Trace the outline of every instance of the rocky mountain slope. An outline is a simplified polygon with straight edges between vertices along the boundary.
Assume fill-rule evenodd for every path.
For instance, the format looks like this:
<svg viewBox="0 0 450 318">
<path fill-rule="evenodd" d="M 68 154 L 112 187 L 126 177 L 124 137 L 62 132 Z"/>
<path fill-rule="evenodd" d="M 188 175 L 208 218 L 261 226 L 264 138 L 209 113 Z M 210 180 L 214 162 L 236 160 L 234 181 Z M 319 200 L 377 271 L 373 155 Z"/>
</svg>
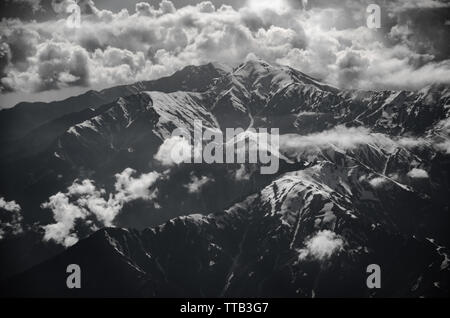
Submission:
<svg viewBox="0 0 450 318">
<path fill-rule="evenodd" d="M 168 78 L 84 95 L 56 103 L 60 106 L 45 118 L 38 118 L 29 130 L 10 131 L 9 143 L 0 160 L 1 194 L 20 203 L 25 224 L 44 226 L 53 222 L 55 215 L 40 205 L 56 193 L 63 192 L 77 180 L 90 179 L 107 194 L 118 190 L 113 177 L 130 167 L 143 175 L 152 171 L 160 176 L 151 187 L 155 190 L 151 199 L 127 201 L 112 223 L 116 228 L 91 227 L 78 232 L 79 242 L 51 259 L 45 247 L 45 255 L 26 262 L 31 268 L 1 283 L 3 295 L 60 296 L 207 296 L 212 297 L 269 296 L 308 297 L 344 296 L 444 296 L 448 294 L 448 223 L 449 120 L 450 92 L 449 87 L 433 85 L 418 92 L 343 91 L 320 82 L 297 70 L 251 59 L 232 70 L 214 64 L 188 67 Z M 193 120 L 201 120 L 204 127 L 223 131 L 227 128 L 280 128 L 280 170 L 275 175 L 261 175 L 255 164 L 184 164 L 167 167 L 156 159 L 158 152 L 176 127 L 193 134 Z M 65 286 L 65 266 L 78 263 L 83 270 L 83 289 L 69 291 Z M 382 269 L 382 289 L 369 290 L 366 285 L 366 266 L 377 263 Z M 12 250 L 16 239 L 0 243 L 0 251 Z M 89 94 L 108 96 L 100 100 L 84 102 Z M 10 113 L 19 114 L 30 106 L 16 106 Z M 35 108 L 56 109 L 55 102 Z M 18 128 L 27 121 L 17 118 Z"/>
</svg>

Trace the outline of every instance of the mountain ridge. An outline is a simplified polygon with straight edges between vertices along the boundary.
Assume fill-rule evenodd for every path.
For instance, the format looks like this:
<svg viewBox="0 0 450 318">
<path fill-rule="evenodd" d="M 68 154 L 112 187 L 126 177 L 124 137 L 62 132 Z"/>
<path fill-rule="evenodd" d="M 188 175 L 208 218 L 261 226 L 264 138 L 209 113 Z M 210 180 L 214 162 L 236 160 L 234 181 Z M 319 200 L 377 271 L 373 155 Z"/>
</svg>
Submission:
<svg viewBox="0 0 450 318">
<path fill-rule="evenodd" d="M 296 70 L 253 60 L 242 64 L 230 72 L 218 69 L 213 65 L 187 68 L 170 79 L 175 84 L 162 91 L 145 89 L 127 96 L 122 96 L 98 108 L 67 115 L 34 132 L 30 143 L 38 145 L 28 151 L 13 151 L 0 164 L 1 191 L 21 204 L 25 222 L 44 226 L 56 221 L 52 210 L 39 208 L 54 194 L 69 196 L 65 190 L 76 182 L 88 180 L 98 188 L 100 195 L 111 199 L 117 188 L 113 178 L 124 171 L 135 171 L 138 178 L 152 172 L 159 176 L 151 188 L 157 190 L 151 200 L 143 199 L 126 203 L 112 224 L 117 227 L 93 231 L 82 218 L 75 220 L 71 230 L 78 234 L 79 242 L 56 256 L 28 263 L 34 265 L 0 283 L 3 294 L 20 295 L 68 296 L 233 297 L 351 297 L 444 296 L 448 291 L 448 181 L 446 177 L 450 164 L 446 144 L 450 136 L 448 128 L 449 90 L 447 86 L 431 86 L 419 92 L 367 91 L 343 91 L 319 82 Z M 280 170 L 272 175 L 260 175 L 255 164 L 178 165 L 165 166 L 154 157 L 174 129 L 181 128 L 193 134 L 193 120 L 201 120 L 207 128 L 222 130 L 226 128 L 280 128 L 280 154 L 289 160 L 280 160 Z M 78 262 L 87 273 L 86 289 L 72 291 L 65 288 L 65 265 Z M 384 289 L 368 290 L 365 284 L 367 265 L 376 263 L 382 266 Z M 78 204 L 77 198 L 70 197 L 71 203 Z M 89 222 L 96 217 L 88 214 Z"/>
</svg>

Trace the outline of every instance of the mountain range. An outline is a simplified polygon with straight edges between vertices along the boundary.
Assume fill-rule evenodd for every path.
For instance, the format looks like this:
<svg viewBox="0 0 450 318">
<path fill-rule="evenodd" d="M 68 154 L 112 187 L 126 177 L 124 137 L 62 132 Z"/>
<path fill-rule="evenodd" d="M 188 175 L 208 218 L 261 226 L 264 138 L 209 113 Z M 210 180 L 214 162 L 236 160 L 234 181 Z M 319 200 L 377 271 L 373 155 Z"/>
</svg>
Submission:
<svg viewBox="0 0 450 318">
<path fill-rule="evenodd" d="M 419 91 L 377 91 L 343 90 L 321 82 L 295 69 L 254 59 L 232 68 L 214 63 L 184 68 L 169 77 L 96 91 L 50 103 L 22 103 L 11 109 L 0 111 L 1 140 L 0 173 L 0 195 L 20 203 L 23 232 L 0 241 L 1 269 L 0 294 L 4 296 L 150 297 L 440 297 L 448 295 L 449 269 L 448 260 L 450 118 L 450 87 L 443 85 L 431 85 Z M 194 120 L 201 120 L 205 128 L 223 131 L 227 128 L 278 128 L 280 132 L 280 170 L 274 175 L 261 175 L 256 164 L 180 164 L 167 166 L 158 159 L 176 127 L 194 134 Z M 89 215 L 74 220 L 71 229 L 77 241 L 64 247 L 47 236 L 48 225 L 59 222 L 55 206 L 42 204 L 58 193 L 73 201 L 71 207 L 82 204 L 72 197 L 71 186 L 88 179 L 99 189 L 96 199 L 119 200 L 122 189 L 117 186 L 122 174 L 132 171 L 141 181 L 157 175 L 139 195 L 127 193 L 112 221 L 106 223 L 92 207 L 87 208 Z M 79 264 L 82 270 L 82 289 L 66 289 L 67 264 Z M 382 289 L 368 289 L 366 267 L 371 264 L 378 264 L 382 271 Z"/>
</svg>

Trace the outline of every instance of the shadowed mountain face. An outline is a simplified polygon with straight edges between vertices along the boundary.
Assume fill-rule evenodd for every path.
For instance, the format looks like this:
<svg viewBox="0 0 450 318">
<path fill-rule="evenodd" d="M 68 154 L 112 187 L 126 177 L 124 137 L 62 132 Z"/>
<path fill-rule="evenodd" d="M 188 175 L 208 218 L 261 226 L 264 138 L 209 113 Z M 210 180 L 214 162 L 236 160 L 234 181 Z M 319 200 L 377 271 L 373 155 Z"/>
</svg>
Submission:
<svg viewBox="0 0 450 318">
<path fill-rule="evenodd" d="M 431 86 L 419 92 L 397 92 L 343 91 L 320 82 L 294 69 L 253 59 L 233 69 L 211 64 L 188 67 L 167 78 L 95 92 L 52 103 L 21 104 L 10 110 L 0 112 L 0 122 L 8 123 L 2 136 L 5 146 L 0 159 L 0 193 L 21 204 L 25 233 L 0 242 L 0 251 L 8 260 L 1 266 L 7 269 L 1 290 L 2 295 L 53 296 L 262 297 L 392 296 L 396 297 L 443 296 L 448 295 L 448 223 L 449 119 L 450 89 L 444 86 Z M 167 167 L 154 157 L 177 127 L 194 134 L 194 120 L 202 121 L 204 128 L 223 131 L 227 128 L 280 128 L 280 170 L 272 175 L 261 175 L 256 164 L 183 164 Z M 41 242 L 44 230 L 36 228 L 57 222 L 53 212 L 40 206 L 56 193 L 63 192 L 77 180 L 90 180 L 107 194 L 118 190 L 115 176 L 130 167 L 138 174 L 156 173 L 159 177 L 151 186 L 154 195 L 126 201 L 110 224 L 86 217 L 76 220 L 74 227 L 79 242 L 60 254 L 61 247 L 48 246 L 54 242 Z M 82 289 L 70 291 L 65 285 L 67 264 L 79 264 L 82 270 Z M 369 264 L 379 264 L 382 270 L 382 289 L 368 289 L 366 268 Z M 25 258 L 11 255 L 10 251 L 32 236 L 39 247 Z M 21 262 L 20 273 L 11 269 L 14 262 Z M 88 220 L 97 226 L 84 227 Z"/>
<path fill-rule="evenodd" d="M 1 126 L 0 141 L 2 144 L 17 140 L 29 134 L 42 125 L 50 122 L 62 116 L 90 108 L 96 109 L 102 105 L 112 102 L 118 98 L 133 95 L 139 92 L 152 90 L 166 92 L 168 93 L 180 90 L 193 91 L 205 91 L 210 85 L 213 79 L 222 75 L 225 71 L 211 64 L 197 67 L 189 66 L 169 77 L 159 79 L 154 81 L 140 82 L 131 85 L 127 85 L 105 89 L 101 91 L 89 91 L 84 94 L 59 101 L 48 103 L 41 102 L 33 103 L 26 102 L 20 103 L 13 108 L 0 111 L 0 128 Z"/>
</svg>

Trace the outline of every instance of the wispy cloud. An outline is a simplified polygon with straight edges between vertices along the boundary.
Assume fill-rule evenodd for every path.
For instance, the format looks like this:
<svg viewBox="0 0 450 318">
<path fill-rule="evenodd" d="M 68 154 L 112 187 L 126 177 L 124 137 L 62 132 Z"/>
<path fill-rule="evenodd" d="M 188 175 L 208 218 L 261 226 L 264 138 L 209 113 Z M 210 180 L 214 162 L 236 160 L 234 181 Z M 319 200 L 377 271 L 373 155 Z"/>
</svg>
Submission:
<svg viewBox="0 0 450 318">
<path fill-rule="evenodd" d="M 433 138 L 429 138 L 397 137 L 391 137 L 385 134 L 372 132 L 369 128 L 363 127 L 353 127 L 337 126 L 332 129 L 307 135 L 300 135 L 294 134 L 280 135 L 280 151 L 290 157 L 307 157 L 318 153 L 324 150 L 337 148 L 344 151 L 356 149 L 362 145 L 369 145 L 376 146 L 390 153 L 399 148 L 404 148 L 409 150 L 426 148 L 436 151 L 446 152 L 445 140 Z"/>
</svg>

